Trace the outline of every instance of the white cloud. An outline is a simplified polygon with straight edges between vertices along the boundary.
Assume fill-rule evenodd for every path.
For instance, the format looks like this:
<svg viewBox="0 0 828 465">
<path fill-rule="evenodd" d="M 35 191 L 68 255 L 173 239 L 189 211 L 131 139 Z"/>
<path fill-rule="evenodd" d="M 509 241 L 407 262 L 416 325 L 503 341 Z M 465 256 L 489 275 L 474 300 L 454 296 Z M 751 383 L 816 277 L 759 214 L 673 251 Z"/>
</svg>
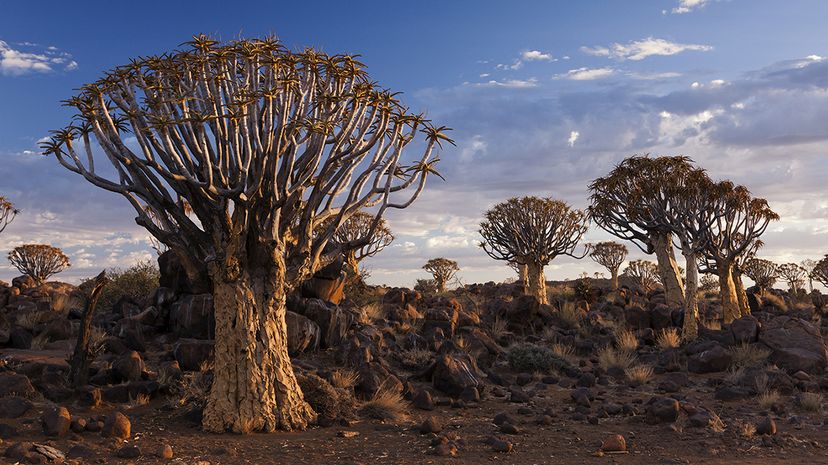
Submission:
<svg viewBox="0 0 828 465">
<path fill-rule="evenodd" d="M 710 3 L 710 0 L 679 0 L 678 5 L 672 9 L 672 13 L 677 14 L 683 14 L 692 12 L 694 10 L 702 8 L 706 5 Z"/>
<path fill-rule="evenodd" d="M 672 42 L 664 39 L 650 37 L 630 42 L 626 44 L 614 43 L 607 47 L 600 46 L 594 47 L 581 47 L 581 51 L 586 54 L 596 56 L 604 56 L 620 60 L 626 60 L 639 61 L 651 56 L 668 56 L 677 54 L 686 51 L 709 51 L 714 48 L 708 45 L 694 44 L 684 44 Z"/>
<path fill-rule="evenodd" d="M 523 67 L 523 62 L 519 59 L 515 59 L 512 64 L 500 64 L 496 65 L 496 69 L 501 70 L 517 70 Z"/>
<path fill-rule="evenodd" d="M 577 131 L 571 131 L 568 140 L 569 147 L 574 147 L 574 146 L 580 135 L 581 134 Z"/>
<path fill-rule="evenodd" d="M 528 51 L 524 51 L 521 56 L 523 60 L 530 61 L 549 61 L 553 60 L 552 54 L 542 52 L 537 50 L 530 50 Z"/>
<path fill-rule="evenodd" d="M 662 72 L 646 73 L 630 72 L 626 74 L 634 79 L 643 80 L 657 80 L 670 79 L 682 76 L 682 74 L 677 72 Z"/>
<path fill-rule="evenodd" d="M 526 80 L 512 79 L 501 81 L 493 80 L 483 83 L 464 83 L 464 85 L 471 85 L 477 87 L 494 87 L 517 88 L 531 88 L 537 86 L 537 78 L 530 78 Z"/>
<path fill-rule="evenodd" d="M 560 75 L 555 76 L 560 79 L 577 80 L 594 80 L 608 77 L 614 74 L 615 70 L 609 67 L 602 68 L 581 68 L 570 70 L 567 73 Z"/>
<path fill-rule="evenodd" d="M 24 51 L 13 48 L 5 41 L 0 40 L 0 74 L 8 76 L 18 76 L 31 73 L 48 73 L 60 68 L 66 71 L 71 71 L 78 68 L 77 62 L 71 59 L 71 55 L 65 52 L 60 52 L 56 47 L 50 47 L 45 50 L 39 51 Z M 37 45 L 26 43 L 22 43 L 17 45 L 29 48 L 33 48 Z"/>
<path fill-rule="evenodd" d="M 473 160 L 477 154 L 485 153 L 488 145 L 481 135 L 478 134 L 473 136 L 467 144 L 463 144 L 462 148 L 460 152 L 459 159 L 462 162 L 469 162 Z"/>
</svg>

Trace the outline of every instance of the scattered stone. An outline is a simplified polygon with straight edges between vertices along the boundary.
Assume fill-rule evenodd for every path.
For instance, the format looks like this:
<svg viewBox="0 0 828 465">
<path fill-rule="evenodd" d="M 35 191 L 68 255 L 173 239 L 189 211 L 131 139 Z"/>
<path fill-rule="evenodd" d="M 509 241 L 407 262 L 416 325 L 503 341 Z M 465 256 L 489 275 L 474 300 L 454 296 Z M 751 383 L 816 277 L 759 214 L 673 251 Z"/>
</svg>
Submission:
<svg viewBox="0 0 828 465">
<path fill-rule="evenodd" d="M 41 420 L 44 434 L 48 436 L 63 437 L 68 433 L 71 423 L 71 416 L 68 410 L 64 407 L 54 407 L 46 410 L 42 415 Z"/>
<path fill-rule="evenodd" d="M 625 437 L 619 434 L 615 434 L 610 436 L 604 440 L 601 447 L 600 451 L 607 453 L 615 452 L 615 453 L 628 451 L 627 450 L 626 442 Z"/>
<path fill-rule="evenodd" d="M 31 399 L 37 396 L 37 392 L 27 376 L 18 374 L 11 372 L 0 372 L 0 397 L 17 396 Z"/>
<path fill-rule="evenodd" d="M 105 437 L 110 437 L 122 440 L 130 439 L 131 433 L 131 424 L 129 419 L 123 414 L 119 412 L 112 412 L 107 415 L 102 428 L 102 435 Z"/>
<path fill-rule="evenodd" d="M 83 418 L 76 418 L 78 417 L 74 418 L 73 417 L 70 427 L 72 431 L 79 434 L 85 432 L 87 424 L 87 420 Z"/>
<path fill-rule="evenodd" d="M 768 436 L 776 435 L 777 429 L 776 422 L 770 417 L 764 417 L 756 426 L 756 434 L 763 435 L 770 435 Z"/>
<path fill-rule="evenodd" d="M 360 435 L 360 433 L 356 431 L 339 431 L 337 434 L 338 437 L 345 438 L 352 438 L 356 437 Z"/>
<path fill-rule="evenodd" d="M 172 459 L 174 454 L 173 453 L 173 449 L 170 444 L 166 444 L 161 447 L 161 448 L 158 453 L 158 456 L 163 459 L 168 460 Z"/>
<path fill-rule="evenodd" d="M 680 409 L 680 405 L 678 401 L 672 398 L 662 397 L 652 397 L 648 403 L 646 421 L 651 424 L 666 423 L 671 423 L 676 421 L 678 417 Z"/>
<path fill-rule="evenodd" d="M 11 419 L 18 418 L 26 414 L 33 406 L 31 402 L 25 398 L 14 396 L 4 397 L 0 398 L 0 418 L 7 418 Z"/>
<path fill-rule="evenodd" d="M 435 404 L 433 398 L 431 394 L 428 390 L 423 389 L 418 392 L 412 399 L 412 404 L 417 408 L 423 410 L 430 411 L 435 409 Z"/>
<path fill-rule="evenodd" d="M 120 458 L 137 458 L 141 456 L 141 452 L 140 448 L 136 445 L 125 445 L 117 450 L 116 456 Z"/>
<path fill-rule="evenodd" d="M 443 427 L 440 423 L 438 419 L 433 416 L 429 416 L 420 426 L 420 433 L 423 434 L 438 433 L 442 431 Z"/>
<path fill-rule="evenodd" d="M 688 358 L 688 363 L 687 368 L 690 372 L 699 374 L 721 372 L 726 370 L 731 365 L 733 357 L 731 352 L 726 349 L 719 344 L 715 344 L 711 348 L 698 353 L 694 354 Z"/>
<path fill-rule="evenodd" d="M 512 452 L 514 447 L 512 443 L 508 441 L 493 437 L 488 440 L 488 443 L 491 447 L 493 451 L 501 453 L 508 453 Z"/>
<path fill-rule="evenodd" d="M 450 443 L 441 444 L 437 445 L 434 449 L 434 455 L 442 457 L 453 457 L 457 456 L 458 452 L 457 448 L 454 444 Z"/>
<path fill-rule="evenodd" d="M 520 429 L 512 424 L 507 422 L 502 423 L 499 428 L 500 432 L 504 433 L 505 434 L 516 435 L 521 433 Z"/>
</svg>

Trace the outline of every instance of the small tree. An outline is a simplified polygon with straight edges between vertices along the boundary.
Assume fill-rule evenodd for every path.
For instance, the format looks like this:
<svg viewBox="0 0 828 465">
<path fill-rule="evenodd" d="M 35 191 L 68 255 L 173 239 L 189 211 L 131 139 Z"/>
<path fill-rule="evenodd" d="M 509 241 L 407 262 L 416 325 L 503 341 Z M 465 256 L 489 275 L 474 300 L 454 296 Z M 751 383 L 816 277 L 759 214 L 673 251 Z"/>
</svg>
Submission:
<svg viewBox="0 0 828 465">
<path fill-rule="evenodd" d="M 814 290 L 813 285 L 814 278 L 813 276 L 813 272 L 818 262 L 814 260 L 810 259 L 806 259 L 800 262 L 800 266 L 807 271 L 807 277 L 809 285 L 809 292 L 812 292 Z"/>
<path fill-rule="evenodd" d="M 628 250 L 626 246 L 612 241 L 600 242 L 591 247 L 590 257 L 596 262 L 609 270 L 611 274 L 611 283 L 613 291 L 619 288 L 618 282 L 618 270 L 628 254 Z"/>
<path fill-rule="evenodd" d="M 29 276 L 39 285 L 44 283 L 49 277 L 62 271 L 71 265 L 68 258 L 61 249 L 49 245 L 37 244 L 27 244 L 16 247 L 9 253 L 8 258 L 12 265 L 22 273 Z"/>
<path fill-rule="evenodd" d="M 378 224 L 374 225 L 376 218 L 371 214 L 364 212 L 358 212 L 342 223 L 331 238 L 332 244 L 338 245 L 344 254 L 347 273 L 352 280 L 360 281 L 360 276 L 359 263 L 364 259 L 375 255 L 391 244 L 394 238 L 384 219 L 380 218 Z M 328 224 L 323 224 L 322 229 L 326 228 Z"/>
<path fill-rule="evenodd" d="M 15 218 L 18 213 L 19 215 L 19 210 L 14 207 L 14 205 L 3 196 L 0 196 L 0 233 L 2 233 L 6 228 Z"/>
<path fill-rule="evenodd" d="M 445 292 L 447 283 L 454 278 L 459 270 L 458 262 L 441 257 L 438 258 L 430 259 L 422 268 L 432 274 L 437 292 Z"/>
<path fill-rule="evenodd" d="M 761 295 L 767 290 L 772 288 L 779 276 L 778 267 L 775 263 L 765 259 L 753 258 L 746 262 L 742 268 L 743 273 L 751 279 L 759 289 Z"/>
<path fill-rule="evenodd" d="M 809 276 L 820 283 L 824 286 L 828 287 L 828 254 L 825 257 L 815 264 Z"/>
<path fill-rule="evenodd" d="M 658 280 L 659 272 L 658 266 L 652 262 L 644 260 L 634 260 L 629 262 L 623 273 L 623 275 L 632 279 L 645 294 L 655 289 L 659 282 Z"/>
<path fill-rule="evenodd" d="M 578 257 L 574 252 L 579 241 L 588 228 L 588 221 L 584 212 L 572 208 L 564 202 L 548 198 L 532 197 L 513 198 L 496 205 L 485 213 L 486 220 L 480 224 L 480 233 L 484 240 L 480 245 L 491 258 L 527 265 L 528 294 L 535 296 L 541 303 L 548 304 L 543 268 L 559 255 L 566 255 L 579 259 L 586 255 L 588 250 Z"/>
<path fill-rule="evenodd" d="M 791 292 L 796 294 L 803 285 L 808 274 L 807 271 L 796 263 L 787 263 L 778 266 L 777 271 L 780 277 L 786 281 Z"/>
</svg>

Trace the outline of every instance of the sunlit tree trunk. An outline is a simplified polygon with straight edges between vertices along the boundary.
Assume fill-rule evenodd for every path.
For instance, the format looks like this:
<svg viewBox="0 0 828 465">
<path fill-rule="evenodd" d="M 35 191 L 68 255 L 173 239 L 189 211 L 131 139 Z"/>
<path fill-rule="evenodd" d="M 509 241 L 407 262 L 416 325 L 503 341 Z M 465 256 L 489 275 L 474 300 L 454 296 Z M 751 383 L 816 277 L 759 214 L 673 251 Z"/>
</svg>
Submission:
<svg viewBox="0 0 828 465">
<path fill-rule="evenodd" d="M 674 307 L 683 307 L 685 298 L 681 275 L 674 254 L 670 235 L 663 233 L 652 233 L 652 243 L 657 260 L 660 279 L 665 290 L 665 296 L 667 305 Z"/>
<path fill-rule="evenodd" d="M 752 314 L 751 313 L 749 304 L 741 273 L 734 266 L 732 273 L 732 278 L 734 282 L 737 297 L 739 305 L 740 313 L 740 317 Z"/>
<path fill-rule="evenodd" d="M 223 244 L 227 254 L 223 260 L 212 263 L 210 271 L 212 280 L 216 322 L 214 376 L 203 418 L 203 428 L 207 431 L 244 433 L 256 430 L 267 431 L 304 429 L 315 417 L 313 410 L 304 400 L 291 366 L 288 354 L 285 318 L 286 290 L 284 285 L 286 272 L 283 247 L 258 243 L 254 238 L 252 247 L 243 240 Z"/>
<path fill-rule="evenodd" d="M 528 277 L 528 266 L 524 264 L 517 264 L 517 268 L 520 282 L 521 282 L 523 286 L 523 290 L 524 294 L 529 294 Z"/>
<path fill-rule="evenodd" d="M 739 306 L 737 289 L 733 277 L 733 273 L 734 267 L 732 262 L 720 261 L 717 264 L 720 289 L 720 294 L 723 316 L 723 323 L 728 324 L 734 320 L 740 318 L 741 314 Z"/>
<path fill-rule="evenodd" d="M 684 312 L 684 319 L 682 333 L 682 337 L 684 341 L 692 341 L 698 338 L 698 315 L 699 317 L 697 292 L 698 286 L 698 272 L 696 258 L 696 254 L 691 251 L 683 251 L 686 261 L 686 282 Z"/>
<path fill-rule="evenodd" d="M 527 265 L 527 276 L 528 294 L 537 298 L 541 304 L 548 304 L 548 299 L 546 287 L 546 283 L 544 273 L 543 266 L 531 263 Z"/>
<path fill-rule="evenodd" d="M 611 282 L 612 290 L 619 290 L 619 285 L 618 270 L 619 269 L 615 268 L 611 270 Z"/>
</svg>

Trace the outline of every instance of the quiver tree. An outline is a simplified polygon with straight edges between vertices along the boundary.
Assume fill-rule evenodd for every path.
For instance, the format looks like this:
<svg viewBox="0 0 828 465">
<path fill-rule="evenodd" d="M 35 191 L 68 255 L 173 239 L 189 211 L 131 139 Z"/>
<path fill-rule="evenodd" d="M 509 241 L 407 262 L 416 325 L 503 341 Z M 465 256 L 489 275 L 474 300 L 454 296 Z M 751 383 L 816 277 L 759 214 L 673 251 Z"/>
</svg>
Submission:
<svg viewBox="0 0 828 465">
<path fill-rule="evenodd" d="M 14 220 L 16 216 L 20 211 L 14 207 L 14 205 L 3 196 L 0 196 L 0 233 L 2 233 L 10 223 Z"/>
<path fill-rule="evenodd" d="M 823 285 L 823 286 L 828 287 L 828 254 L 825 257 L 815 264 L 809 276 Z"/>
<path fill-rule="evenodd" d="M 371 208 L 375 230 L 388 208 L 406 208 L 418 197 L 435 165 L 434 151 L 448 137 L 420 116 L 409 113 L 390 91 L 377 88 L 354 56 L 323 54 L 310 49 L 298 53 L 289 51 L 273 38 L 219 43 L 202 35 L 189 42 L 186 50 L 134 60 L 81 89 L 67 104 L 79 112 L 73 125 L 56 132 L 44 146 L 44 154 L 54 154 L 61 165 L 99 187 L 123 195 L 137 211 L 136 221 L 159 241 L 194 263 L 205 263 L 211 281 L 215 312 L 215 358 L 213 379 L 201 426 L 210 432 L 303 429 L 316 416 L 301 394 L 286 350 L 285 297 L 320 268 L 340 256 L 342 248 L 360 247 L 360 242 L 327 247 L 335 231 L 356 212 Z M 402 155 L 413 140 L 421 152 L 409 162 Z M 320 232 L 315 226 L 327 221 L 329 226 Z M 111 169 L 99 169 L 109 161 Z"/>
<path fill-rule="evenodd" d="M 672 178 L 679 177 L 690 168 L 689 157 L 661 157 L 633 156 L 625 159 L 606 176 L 596 179 L 589 185 L 591 204 L 587 210 L 591 219 L 601 228 L 620 239 L 632 241 L 643 253 L 656 255 L 659 273 L 659 280 L 664 287 L 667 304 L 674 307 L 681 307 L 684 303 L 683 281 L 676 261 L 673 247 L 671 230 L 665 224 L 663 212 L 669 207 L 664 193 L 668 185 L 660 184 L 665 181 L 671 182 Z M 647 197 L 650 204 L 659 207 L 655 209 L 649 209 L 637 204 L 635 199 Z"/>
<path fill-rule="evenodd" d="M 566 255 L 579 259 L 586 255 L 587 250 L 579 256 L 575 256 L 575 248 L 588 227 L 588 221 L 584 212 L 572 208 L 564 202 L 552 199 L 530 196 L 519 198 L 513 198 L 496 205 L 484 214 L 485 219 L 480 226 L 480 231 L 483 241 L 480 245 L 491 258 L 526 265 L 529 294 L 535 296 L 543 305 L 548 303 L 544 273 L 543 269 L 557 256 Z"/>
<path fill-rule="evenodd" d="M 762 243 L 759 239 L 771 222 L 779 219 L 778 215 L 770 209 L 765 199 L 751 197 L 750 192 L 743 186 L 734 186 L 728 182 L 719 183 L 720 189 L 718 195 L 722 197 L 709 203 L 709 207 L 717 210 L 707 212 L 709 216 L 715 219 L 708 228 L 701 230 L 706 242 L 704 257 L 707 262 L 707 272 L 718 274 L 724 323 L 729 324 L 734 320 L 750 313 L 746 297 L 742 298 L 743 288 L 738 266 L 740 259 L 753 256 Z"/>
<path fill-rule="evenodd" d="M 591 247 L 590 257 L 596 262 L 607 269 L 611 274 L 611 283 L 613 291 L 619 288 L 618 282 L 618 271 L 621 265 L 624 261 L 628 253 L 627 247 L 621 244 L 611 241 L 600 242 Z"/>
<path fill-rule="evenodd" d="M 350 278 L 356 280 L 360 279 L 359 263 L 364 259 L 375 255 L 392 243 L 394 237 L 383 219 L 374 227 L 374 215 L 364 212 L 357 212 L 341 224 L 336 230 L 330 241 L 341 248 L 345 257 L 346 270 Z M 357 244 L 358 247 L 348 248 L 348 244 Z M 327 224 L 323 223 L 322 228 L 326 228 Z"/>
<path fill-rule="evenodd" d="M 757 258 L 750 258 L 742 267 L 742 272 L 752 280 L 759 289 L 760 294 L 773 287 L 779 277 L 778 266 L 769 260 Z"/>
<path fill-rule="evenodd" d="M 658 277 L 659 273 L 658 266 L 652 262 L 644 260 L 634 260 L 629 262 L 623 273 L 623 275 L 633 280 L 645 295 L 655 289 L 658 283 Z"/>
<path fill-rule="evenodd" d="M 787 282 L 789 289 L 792 293 L 796 294 L 803 285 L 808 274 L 807 271 L 796 263 L 787 263 L 778 266 L 777 269 L 778 275 Z"/>
<path fill-rule="evenodd" d="M 812 274 L 818 262 L 814 260 L 810 259 L 805 259 L 800 262 L 801 267 L 806 270 L 809 287 L 809 292 L 813 292 L 814 288 L 813 289 L 813 284 L 814 278 Z"/>
<path fill-rule="evenodd" d="M 515 262 L 508 262 L 508 266 L 517 274 L 519 283 L 522 283 L 524 293 L 528 293 L 527 269 L 527 265 Z"/>
<path fill-rule="evenodd" d="M 445 292 L 448 282 L 454 278 L 459 270 L 458 262 L 442 257 L 437 257 L 429 260 L 422 268 L 431 274 L 433 278 L 437 292 Z"/>
<path fill-rule="evenodd" d="M 29 276 L 35 281 L 37 285 L 43 284 L 49 277 L 62 271 L 70 266 L 69 258 L 65 255 L 61 249 L 49 245 L 39 244 L 27 244 L 16 247 L 8 254 L 8 258 L 12 265 L 22 273 Z"/>
</svg>

